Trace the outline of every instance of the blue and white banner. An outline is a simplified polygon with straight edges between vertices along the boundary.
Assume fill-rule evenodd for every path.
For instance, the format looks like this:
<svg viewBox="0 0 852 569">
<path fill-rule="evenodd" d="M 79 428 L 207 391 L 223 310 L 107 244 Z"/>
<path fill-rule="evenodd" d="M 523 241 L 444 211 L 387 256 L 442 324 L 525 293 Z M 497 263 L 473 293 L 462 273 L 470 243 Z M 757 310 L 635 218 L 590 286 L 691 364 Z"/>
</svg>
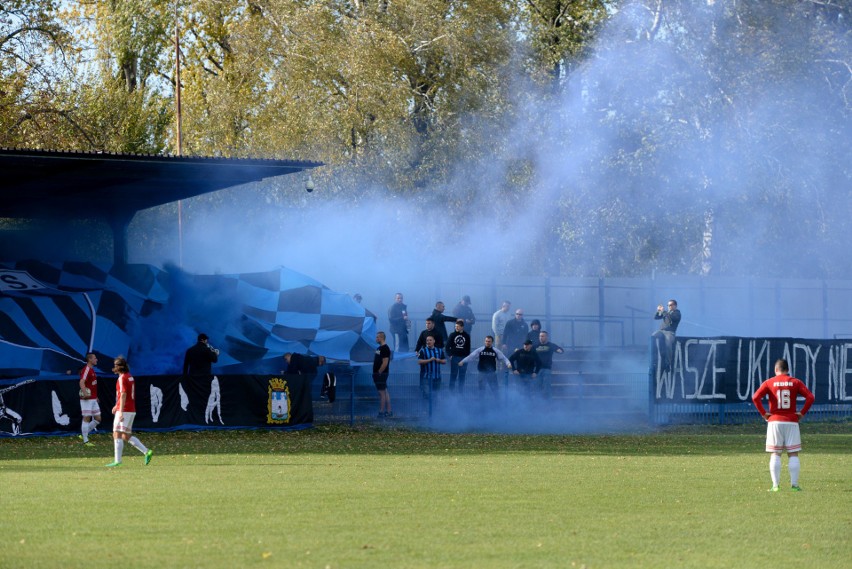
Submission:
<svg viewBox="0 0 852 569">
<path fill-rule="evenodd" d="M 181 374 L 184 354 L 202 331 L 221 352 L 214 371 L 223 374 L 278 374 L 284 367 L 283 356 L 286 352 L 309 353 L 348 363 L 370 363 L 375 349 L 375 320 L 347 294 L 334 292 L 313 279 L 283 267 L 267 272 L 223 275 L 192 275 L 175 268 L 164 270 L 148 265 L 100 265 L 76 262 L 54 263 L 27 261 L 0 265 L 0 378 L 42 377 L 76 371 L 83 365 L 86 353 L 92 351 L 100 357 L 98 372 L 109 372 L 114 357 L 126 355 L 134 375 Z"/>
</svg>

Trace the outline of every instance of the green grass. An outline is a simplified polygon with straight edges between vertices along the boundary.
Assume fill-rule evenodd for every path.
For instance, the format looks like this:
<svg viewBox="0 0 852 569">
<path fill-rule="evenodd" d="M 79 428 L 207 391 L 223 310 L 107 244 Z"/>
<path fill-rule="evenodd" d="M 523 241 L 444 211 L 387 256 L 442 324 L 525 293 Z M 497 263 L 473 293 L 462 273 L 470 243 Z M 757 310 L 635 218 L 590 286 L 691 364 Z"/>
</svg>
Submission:
<svg viewBox="0 0 852 569">
<path fill-rule="evenodd" d="M 394 567 L 701 567 L 760 567 L 780 563 L 799 568 L 847 567 L 852 556 L 852 424 L 834 425 L 803 424 L 802 493 L 766 493 L 770 485 L 763 425 L 723 428 L 689 428 L 632 436 L 566 436 L 448 435 L 413 431 L 325 427 L 296 432 L 269 431 L 138 434 L 157 453 L 147 468 L 140 453 L 128 446 L 121 469 L 105 469 L 112 456 L 108 435 L 94 436 L 97 448 L 83 448 L 70 438 L 0 439 L 0 568 L 70 567 L 312 567 L 323 568 Z"/>
</svg>

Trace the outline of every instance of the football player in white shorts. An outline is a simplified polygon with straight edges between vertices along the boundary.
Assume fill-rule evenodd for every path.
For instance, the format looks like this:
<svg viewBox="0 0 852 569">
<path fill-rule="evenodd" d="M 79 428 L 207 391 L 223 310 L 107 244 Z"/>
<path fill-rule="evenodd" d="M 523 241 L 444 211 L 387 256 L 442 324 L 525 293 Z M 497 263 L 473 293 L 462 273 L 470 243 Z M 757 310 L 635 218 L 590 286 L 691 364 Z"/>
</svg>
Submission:
<svg viewBox="0 0 852 569">
<path fill-rule="evenodd" d="M 82 418 L 81 429 L 81 437 L 84 445 L 89 446 L 93 446 L 89 439 L 89 434 L 94 431 L 101 420 L 101 412 L 98 401 L 97 382 L 97 376 L 94 368 L 98 364 L 97 356 L 93 353 L 88 353 L 86 357 L 86 364 L 80 371 L 80 378 L 79 383 L 80 389 L 79 394 Z"/>
<path fill-rule="evenodd" d="M 105 466 L 112 468 L 122 466 L 122 457 L 125 441 L 129 443 L 143 453 L 145 466 L 149 464 L 153 455 L 153 451 L 145 447 L 138 438 L 132 435 L 132 427 L 136 415 L 135 394 L 135 380 L 131 374 L 126 359 L 120 355 L 114 361 L 113 372 L 119 374 L 116 386 L 116 404 L 113 408 L 114 418 L 113 430 L 114 446 L 114 461 Z"/>
<path fill-rule="evenodd" d="M 788 468 L 791 480 L 792 491 L 801 491 L 799 484 L 800 463 L 798 455 L 801 448 L 799 421 L 807 412 L 815 400 L 813 393 L 800 380 L 790 376 L 788 362 L 784 359 L 778 359 L 775 365 L 776 376 L 765 381 L 754 394 L 752 400 L 756 408 L 767 421 L 766 452 L 771 453 L 769 466 L 772 480 L 772 486 L 769 491 L 778 492 L 781 469 L 781 455 L 785 450 L 788 455 Z M 800 395 L 806 399 L 801 411 L 796 412 L 797 399 Z M 769 396 L 769 412 L 764 409 L 762 402 L 763 398 Z"/>
</svg>

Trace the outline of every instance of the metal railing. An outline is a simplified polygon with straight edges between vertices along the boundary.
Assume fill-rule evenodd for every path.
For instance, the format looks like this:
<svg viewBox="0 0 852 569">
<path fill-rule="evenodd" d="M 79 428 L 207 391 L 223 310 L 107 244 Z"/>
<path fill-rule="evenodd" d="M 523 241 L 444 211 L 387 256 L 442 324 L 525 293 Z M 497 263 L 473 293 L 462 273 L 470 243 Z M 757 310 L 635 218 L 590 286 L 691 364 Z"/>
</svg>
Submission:
<svg viewBox="0 0 852 569">
<path fill-rule="evenodd" d="M 751 403 L 674 403 L 653 401 L 647 373 L 626 373 L 614 371 L 555 371 L 552 376 L 550 397 L 546 397 L 532 385 L 522 384 L 516 376 L 499 370 L 497 390 L 481 383 L 477 372 L 468 373 L 462 389 L 450 389 L 448 373 L 444 373 L 438 390 L 421 384 L 417 371 L 391 373 L 388 382 L 393 417 L 378 417 L 379 399 L 368 368 L 337 374 L 336 399 L 332 402 L 321 397 L 318 382 L 313 383 L 314 424 L 330 423 L 404 425 L 444 430 L 512 430 L 520 432 L 570 432 L 629 431 L 650 426 L 757 423 L 762 421 Z M 813 405 L 808 415 L 808 421 L 839 421 L 852 419 L 852 404 Z"/>
</svg>

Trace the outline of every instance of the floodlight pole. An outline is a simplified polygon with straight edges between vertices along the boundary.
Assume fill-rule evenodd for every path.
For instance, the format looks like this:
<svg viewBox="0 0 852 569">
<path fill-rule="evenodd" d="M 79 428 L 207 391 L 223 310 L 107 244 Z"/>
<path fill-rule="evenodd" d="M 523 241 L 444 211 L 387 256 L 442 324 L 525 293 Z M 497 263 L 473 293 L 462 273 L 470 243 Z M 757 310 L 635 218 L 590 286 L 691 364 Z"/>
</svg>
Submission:
<svg viewBox="0 0 852 569">
<path fill-rule="evenodd" d="M 176 151 L 178 156 L 182 156 L 181 107 L 181 90 L 180 67 L 180 41 L 179 32 L 178 9 L 178 3 L 175 2 L 174 12 L 175 20 L 175 37 L 176 59 L 176 75 L 175 88 L 176 110 Z"/>
<path fill-rule="evenodd" d="M 177 156 L 182 156 L 181 103 L 180 55 L 180 42 L 178 12 L 178 1 L 176 1 L 174 6 L 175 26 L 176 69 L 175 93 L 176 113 L 176 150 Z M 178 200 L 177 204 L 178 212 L 179 262 L 179 267 L 182 267 L 182 200 Z"/>
</svg>

